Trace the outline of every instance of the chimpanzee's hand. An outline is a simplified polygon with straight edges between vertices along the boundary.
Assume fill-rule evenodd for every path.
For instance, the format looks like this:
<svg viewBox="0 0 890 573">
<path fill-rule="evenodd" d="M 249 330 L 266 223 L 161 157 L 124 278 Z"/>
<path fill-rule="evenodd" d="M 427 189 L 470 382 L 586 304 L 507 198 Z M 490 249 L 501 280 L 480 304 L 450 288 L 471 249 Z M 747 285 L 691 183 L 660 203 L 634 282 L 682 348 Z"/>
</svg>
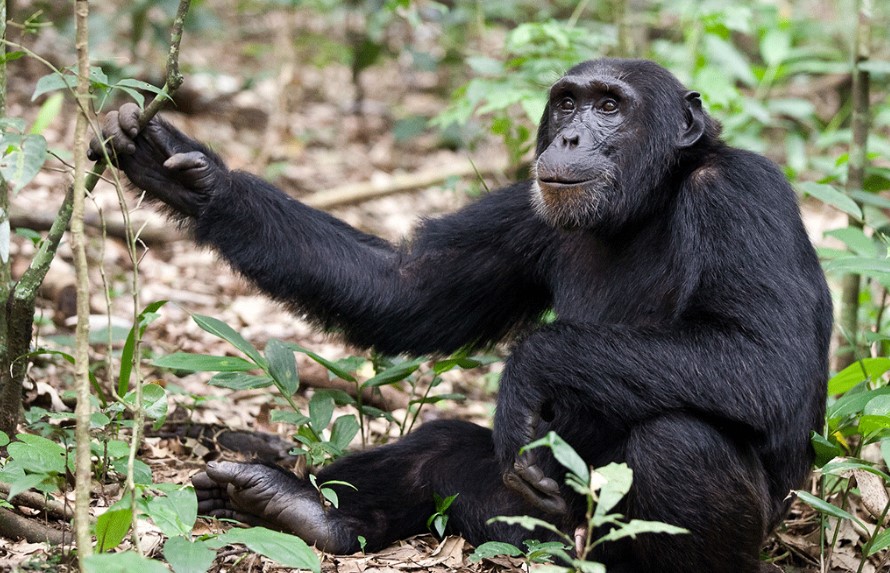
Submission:
<svg viewBox="0 0 890 573">
<path fill-rule="evenodd" d="M 504 468 L 503 482 L 533 506 L 548 514 L 559 515 L 565 513 L 567 506 L 556 481 L 544 474 L 537 461 L 538 452 L 534 450 L 519 453 L 522 447 L 540 436 L 541 411 L 551 409 L 536 392 L 533 385 L 520 384 L 522 378 L 516 367 L 517 356 L 515 353 L 502 376 L 494 425 L 494 439 L 496 452 Z"/>
<path fill-rule="evenodd" d="M 124 171 L 132 183 L 146 192 L 149 198 L 161 201 L 181 215 L 196 217 L 213 194 L 228 185 L 229 173 L 223 162 L 203 145 L 189 138 L 161 118 L 153 118 L 140 133 L 138 125 L 140 110 L 136 104 L 126 103 L 119 110 L 107 113 L 102 126 L 102 139 L 94 138 L 90 144 L 89 157 L 95 160 L 103 157 L 106 151 L 111 162 Z"/>
</svg>

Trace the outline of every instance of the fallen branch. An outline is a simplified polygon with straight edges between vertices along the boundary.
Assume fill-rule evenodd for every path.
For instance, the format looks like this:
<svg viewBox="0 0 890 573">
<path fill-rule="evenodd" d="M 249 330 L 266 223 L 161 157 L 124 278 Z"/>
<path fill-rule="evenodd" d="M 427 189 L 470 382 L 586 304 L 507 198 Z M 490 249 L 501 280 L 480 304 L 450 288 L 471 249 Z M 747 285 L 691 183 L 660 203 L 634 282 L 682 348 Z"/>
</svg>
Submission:
<svg viewBox="0 0 890 573">
<path fill-rule="evenodd" d="M 132 221 L 133 228 L 140 229 L 139 239 L 146 244 L 156 244 L 186 238 L 176 227 L 149 220 L 145 221 Z M 10 223 L 12 228 L 26 228 L 38 231 L 49 230 L 57 216 L 13 205 L 10 211 Z M 105 216 L 104 227 L 107 235 L 123 240 L 127 240 L 128 226 L 121 216 L 113 218 Z M 98 214 L 90 213 L 84 216 L 84 225 L 99 229 L 103 228 L 103 223 Z"/>
<path fill-rule="evenodd" d="M 34 519 L 27 518 L 7 509 L 0 508 L 0 536 L 11 539 L 24 539 L 31 543 L 39 543 L 46 542 L 53 545 L 60 545 L 66 542 L 66 534 Z"/>
<path fill-rule="evenodd" d="M 14 505 L 22 506 L 44 512 L 52 517 L 65 520 L 69 520 L 73 514 L 71 508 L 57 501 L 46 498 L 42 495 L 29 491 L 18 493 L 10 502 Z M 0 481 L 0 491 L 4 494 L 8 495 L 10 490 L 10 485 Z"/>
<path fill-rule="evenodd" d="M 313 193 L 302 198 L 302 202 L 310 206 L 321 209 L 329 209 L 333 207 L 355 204 L 397 193 L 433 186 L 453 177 L 466 177 L 502 173 L 507 168 L 506 163 L 494 163 L 477 167 L 469 161 L 448 169 L 439 167 L 406 174 L 394 175 L 377 180 L 346 184 L 330 189 Z"/>
</svg>

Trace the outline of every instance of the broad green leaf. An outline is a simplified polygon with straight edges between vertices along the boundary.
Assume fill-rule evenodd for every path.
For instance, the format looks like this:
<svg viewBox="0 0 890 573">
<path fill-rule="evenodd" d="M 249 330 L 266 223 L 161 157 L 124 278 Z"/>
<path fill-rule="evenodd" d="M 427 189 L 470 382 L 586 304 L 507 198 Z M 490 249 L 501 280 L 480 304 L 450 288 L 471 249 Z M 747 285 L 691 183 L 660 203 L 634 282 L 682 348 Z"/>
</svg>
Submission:
<svg viewBox="0 0 890 573">
<path fill-rule="evenodd" d="M 875 258 L 878 254 L 875 243 L 873 239 L 865 234 L 862 229 L 855 227 L 844 227 L 844 228 L 828 231 L 823 234 L 827 237 L 833 237 L 843 242 L 850 250 L 853 254 L 861 256 Z"/>
<path fill-rule="evenodd" d="M 146 384 L 143 386 L 142 401 L 142 407 L 146 415 L 150 419 L 157 420 L 163 422 L 167 416 L 168 410 L 168 402 L 166 392 L 163 387 L 157 384 Z M 123 399 L 129 405 L 136 407 L 136 394 L 135 390 L 126 394 Z"/>
<path fill-rule="evenodd" d="M 629 491 L 633 480 L 633 471 L 624 463 L 612 463 L 596 469 L 593 473 L 605 478 L 606 482 L 600 488 L 598 500 L 594 515 L 597 517 L 602 517 L 612 510 Z"/>
<path fill-rule="evenodd" d="M 128 533 L 132 522 L 133 512 L 129 509 L 120 509 L 116 510 L 109 510 L 98 516 L 95 528 L 95 533 L 97 540 L 97 551 L 102 552 L 110 551 L 119 545 Z"/>
<path fill-rule="evenodd" d="M 22 474 L 17 477 L 9 476 L 4 476 L 4 481 L 8 481 L 10 486 L 9 491 L 6 497 L 7 500 L 13 500 L 15 496 L 23 492 L 40 486 L 47 478 L 47 473 Z"/>
<path fill-rule="evenodd" d="M 158 358 L 150 364 L 156 367 L 195 372 L 242 372 L 257 369 L 256 365 L 240 357 L 220 356 L 177 352 Z"/>
<path fill-rule="evenodd" d="M 60 445 L 46 438 L 39 436 L 27 434 L 17 434 L 18 441 L 10 443 L 7 447 L 7 454 L 13 459 L 27 472 L 50 474 L 64 474 L 65 467 L 66 450 Z"/>
<path fill-rule="evenodd" d="M 60 93 L 55 93 L 48 98 L 41 106 L 35 119 L 29 131 L 30 134 L 38 135 L 42 133 L 59 114 L 61 110 L 64 99 L 64 95 Z"/>
<path fill-rule="evenodd" d="M 874 398 L 867 403 L 863 410 L 864 414 L 869 415 L 885 416 L 890 415 L 890 396 L 886 395 L 882 395 Z"/>
<path fill-rule="evenodd" d="M 878 60 L 869 60 L 859 64 L 859 68 L 874 75 L 890 75 L 890 61 Z"/>
<path fill-rule="evenodd" d="M 857 428 L 859 433 L 865 436 L 870 436 L 876 432 L 890 429 L 890 416 L 884 415 L 873 415 L 863 414 L 858 420 Z"/>
<path fill-rule="evenodd" d="M 862 275 L 875 277 L 879 279 L 886 279 L 890 271 L 890 259 L 884 258 L 849 256 L 851 257 L 840 257 L 823 263 L 823 269 L 827 272 L 863 274 Z"/>
<path fill-rule="evenodd" d="M 196 520 L 198 511 L 197 500 L 194 490 L 190 485 L 182 488 L 167 492 L 165 496 L 152 497 L 141 503 L 144 510 L 167 537 L 173 537 L 181 535 L 189 535 Z"/>
<path fill-rule="evenodd" d="M 631 520 L 631 521 L 616 528 L 597 540 L 597 544 L 607 542 L 611 542 L 628 537 L 634 538 L 638 535 L 648 533 L 683 534 L 690 533 L 686 529 L 661 522 L 641 520 Z"/>
<path fill-rule="evenodd" d="M 590 468 L 570 445 L 554 432 L 551 431 L 545 436 L 529 444 L 520 450 L 523 451 L 539 447 L 550 447 L 556 460 L 572 473 L 579 477 L 582 483 L 589 484 Z"/>
<path fill-rule="evenodd" d="M 269 373 L 275 381 L 280 391 L 287 396 L 291 396 L 297 391 L 299 384 L 299 380 L 297 370 L 297 366 L 293 350 L 279 340 L 273 338 L 268 341 L 265 349 L 266 359 L 268 363 Z"/>
<path fill-rule="evenodd" d="M 17 135 L 11 134 L 0 137 L 0 175 L 10 186 L 15 194 L 26 185 L 39 173 L 45 162 L 47 155 L 47 143 L 42 135 Z"/>
<path fill-rule="evenodd" d="M 396 383 L 405 379 L 417 370 L 422 363 L 427 360 L 421 357 L 394 365 L 366 381 L 362 385 L 363 388 L 377 387 Z"/>
<path fill-rule="evenodd" d="M 77 82 L 77 77 L 69 73 L 61 73 L 56 72 L 40 77 L 36 84 L 34 92 L 30 101 L 34 101 L 42 95 L 49 92 L 64 89 L 74 89 Z"/>
<path fill-rule="evenodd" d="M 327 428 L 333 414 L 335 404 L 332 398 L 328 395 L 316 394 L 310 399 L 309 408 L 310 425 L 315 432 L 320 435 L 323 430 Z"/>
<path fill-rule="evenodd" d="M 242 544 L 252 551 L 275 561 L 284 566 L 308 570 L 319 573 L 321 568 L 319 559 L 312 549 L 301 539 L 295 536 L 259 527 L 254 527 L 247 529 L 232 529 L 217 538 L 217 543 L 228 544 Z"/>
<path fill-rule="evenodd" d="M 477 562 L 485 559 L 502 556 L 506 556 L 515 557 L 523 554 L 522 550 L 511 544 L 503 542 L 491 541 L 482 544 L 475 548 L 474 552 L 469 557 L 470 562 Z"/>
<path fill-rule="evenodd" d="M 191 542 L 185 536 L 177 536 L 168 538 L 163 548 L 163 554 L 166 561 L 173 569 L 175 573 L 204 573 L 211 567 L 217 553 L 212 550 L 202 541 Z"/>
<path fill-rule="evenodd" d="M 336 419 L 332 427 L 330 437 L 330 441 L 342 451 L 346 450 L 354 437 L 358 433 L 360 426 L 354 415 L 349 414 Z"/>
<path fill-rule="evenodd" d="M 172 99 L 166 91 L 151 84 L 140 80 L 129 78 L 125 78 L 118 81 L 115 87 L 126 87 L 150 92 L 165 99 Z"/>
<path fill-rule="evenodd" d="M 796 494 L 800 500 L 809 505 L 820 512 L 837 518 L 849 520 L 854 522 L 864 529 L 868 529 L 863 522 L 846 511 L 815 496 L 806 491 L 796 490 Z"/>
<path fill-rule="evenodd" d="M 832 404 L 828 405 L 826 417 L 830 422 L 852 415 L 861 413 L 867 403 L 877 396 L 886 395 L 890 394 L 890 387 L 885 386 L 874 390 L 848 392 Z"/>
<path fill-rule="evenodd" d="M 265 388 L 274 385 L 273 379 L 266 375 L 255 375 L 242 372 L 222 372 L 215 375 L 209 380 L 208 384 L 212 386 L 223 387 L 235 390 L 243 390 Z"/>
<path fill-rule="evenodd" d="M 862 382 L 868 380 L 876 380 L 885 373 L 890 370 L 890 358 L 882 357 L 876 358 L 865 358 L 858 361 L 845 368 L 830 379 L 828 383 L 828 390 L 829 394 L 842 394 L 847 392 Z"/>
<path fill-rule="evenodd" d="M 488 521 L 491 522 L 502 522 L 511 525 L 518 525 L 527 530 L 531 531 L 537 528 L 541 528 L 555 533 L 561 537 L 565 537 L 565 534 L 552 524 L 544 520 L 527 516 L 498 516 Z"/>
<path fill-rule="evenodd" d="M 258 365 L 264 365 L 265 362 L 258 350 L 229 325 L 218 319 L 203 315 L 195 314 L 191 316 L 198 326 L 207 332 L 227 341 L 241 351 Z"/>
<path fill-rule="evenodd" d="M 288 423 L 297 426 L 301 426 L 309 422 L 311 420 L 306 416 L 290 410 L 276 410 L 271 411 L 271 416 L 270 418 L 272 422 L 281 423 Z"/>
<path fill-rule="evenodd" d="M 821 467 L 833 459 L 843 454 L 843 449 L 838 445 L 832 442 L 820 434 L 813 432 L 811 436 L 811 443 L 816 454 L 816 458 L 814 464 L 817 468 Z"/>
<path fill-rule="evenodd" d="M 760 45 L 761 56 L 762 56 L 767 65 L 775 67 L 779 65 L 787 59 L 791 50 L 791 39 L 790 30 L 782 28 L 775 27 L 768 30 L 761 40 Z"/>
<path fill-rule="evenodd" d="M 339 507 L 339 499 L 337 494 L 335 490 L 328 488 L 323 487 L 318 490 L 321 494 L 335 509 Z"/>
<path fill-rule="evenodd" d="M 170 573 L 169 569 L 159 562 L 143 557 L 132 551 L 120 553 L 106 553 L 96 554 L 86 558 L 84 566 L 84 573 Z"/>
<path fill-rule="evenodd" d="M 798 184 L 800 191 L 817 199 L 828 205 L 856 218 L 861 220 L 863 216 L 859 205 L 851 198 L 831 185 L 812 182 L 803 182 Z"/>
<path fill-rule="evenodd" d="M 1 431 L 0 431 L 0 447 L 3 447 L 10 443 L 10 441 L 9 437 L 5 432 Z"/>
</svg>

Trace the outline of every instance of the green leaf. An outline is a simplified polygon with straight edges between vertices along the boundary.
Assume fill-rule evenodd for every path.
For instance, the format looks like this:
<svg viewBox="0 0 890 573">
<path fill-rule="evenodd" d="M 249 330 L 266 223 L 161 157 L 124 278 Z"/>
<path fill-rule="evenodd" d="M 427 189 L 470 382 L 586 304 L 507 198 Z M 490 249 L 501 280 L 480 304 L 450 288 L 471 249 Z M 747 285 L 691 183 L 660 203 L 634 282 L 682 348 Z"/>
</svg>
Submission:
<svg viewBox="0 0 890 573">
<path fill-rule="evenodd" d="M 133 367 L 133 360 L 137 335 L 141 339 L 148 325 L 159 317 L 157 311 L 166 304 L 167 300 L 162 300 L 151 303 L 145 307 L 138 317 L 138 323 L 129 330 L 121 355 L 118 385 L 118 394 L 122 396 L 128 392 L 130 378 Z"/>
<path fill-rule="evenodd" d="M 161 421 L 162 424 L 168 414 L 168 402 L 166 392 L 163 387 L 157 384 L 146 384 L 143 386 L 142 407 L 146 416 L 150 419 Z M 127 393 L 123 400 L 132 407 L 136 407 L 136 390 Z"/>
<path fill-rule="evenodd" d="M 287 423 L 296 426 L 301 426 L 309 422 L 309 418 L 306 416 L 290 410 L 276 410 L 271 411 L 271 416 L 270 418 L 272 422 L 281 423 Z"/>
<path fill-rule="evenodd" d="M 511 544 L 503 542 L 491 541 L 479 545 L 469 557 L 470 562 L 477 562 L 486 559 L 502 556 L 516 557 L 523 554 L 522 550 Z"/>
<path fill-rule="evenodd" d="M 212 550 L 203 541 L 193 542 L 182 536 L 176 536 L 168 539 L 164 545 L 163 550 L 164 558 L 176 573 L 204 573 L 211 567 L 217 553 Z"/>
<path fill-rule="evenodd" d="M 828 383 L 828 390 L 829 394 L 842 394 L 847 392 L 864 381 L 869 381 L 876 380 L 885 373 L 890 371 L 890 358 L 882 357 L 876 358 L 864 358 L 848 366 L 831 378 Z"/>
<path fill-rule="evenodd" d="M 863 522 L 846 511 L 815 496 L 803 490 L 796 490 L 796 494 L 800 500 L 822 513 L 838 518 L 853 521 L 861 527 L 866 530 L 868 529 Z"/>
<path fill-rule="evenodd" d="M 791 36 L 789 30 L 781 28 L 770 28 L 763 37 L 760 44 L 761 55 L 768 66 L 774 67 L 779 65 L 787 59 L 791 50 Z"/>
<path fill-rule="evenodd" d="M 886 528 L 875 536 L 868 550 L 868 557 L 874 555 L 890 546 L 890 528 Z"/>
<path fill-rule="evenodd" d="M 179 489 L 168 491 L 165 496 L 152 497 L 144 501 L 142 505 L 145 512 L 166 536 L 171 537 L 183 535 L 189 535 L 197 518 L 198 505 L 194 490 L 190 485 Z"/>
<path fill-rule="evenodd" d="M 150 364 L 156 367 L 195 372 L 242 372 L 255 369 L 257 365 L 239 357 L 219 356 L 178 352 L 158 358 Z"/>
<path fill-rule="evenodd" d="M 556 460 L 573 474 L 577 476 L 584 485 L 588 484 L 589 480 L 590 470 L 587 464 L 574 449 L 557 434 L 551 431 L 544 437 L 529 444 L 521 449 L 521 451 L 543 446 L 551 448 Z"/>
<path fill-rule="evenodd" d="M 132 551 L 120 553 L 108 553 L 96 554 L 86 558 L 84 565 L 84 573 L 131 573 L 135 572 L 144 573 L 170 573 L 169 569 L 159 562 L 143 557 Z"/>
<path fill-rule="evenodd" d="M 309 405 L 309 410 L 310 424 L 313 430 L 318 434 L 327 428 L 333 414 L 335 404 L 333 399 L 328 395 L 318 394 L 314 394 L 310 400 Z"/>
<path fill-rule="evenodd" d="M 595 474 L 598 474 L 606 479 L 606 483 L 601 486 L 597 506 L 594 514 L 597 518 L 604 516 L 617 505 L 620 500 L 627 494 L 630 489 L 633 478 L 633 471 L 624 463 L 611 463 L 595 470 Z"/>
<path fill-rule="evenodd" d="M 846 227 L 825 232 L 823 236 L 836 238 L 844 243 L 850 250 L 853 254 L 866 257 L 875 258 L 878 254 L 876 245 L 873 239 L 865 234 L 862 229 L 855 227 Z"/>
<path fill-rule="evenodd" d="M 256 375 L 240 372 L 223 372 L 213 376 L 208 382 L 208 385 L 228 388 L 234 390 L 245 390 L 263 388 L 271 386 L 275 383 L 272 378 L 266 375 Z"/>
<path fill-rule="evenodd" d="M 421 357 L 411 360 L 402 362 L 391 367 L 364 382 L 362 388 L 370 388 L 393 384 L 401 381 L 405 379 L 417 370 L 422 363 L 426 361 L 425 357 Z"/>
<path fill-rule="evenodd" d="M 349 414 L 336 419 L 331 430 L 330 440 L 336 447 L 342 451 L 346 450 L 354 437 L 358 433 L 360 426 L 354 415 Z"/>
<path fill-rule="evenodd" d="M 320 573 L 321 568 L 319 558 L 308 546 L 303 540 L 298 537 L 260 527 L 255 527 L 247 529 L 232 529 L 218 537 L 218 542 L 225 544 L 243 544 L 252 551 L 275 561 L 284 566 L 310 570 L 316 573 Z"/>
<path fill-rule="evenodd" d="M 116 510 L 109 510 L 98 516 L 95 528 L 95 533 L 97 540 L 97 551 L 102 552 L 106 552 L 118 546 L 128 533 L 132 521 L 133 513 L 131 509 L 120 509 Z"/>
<path fill-rule="evenodd" d="M 0 447 L 5 447 L 8 443 L 9 445 L 10 441 L 9 437 L 5 432 L 1 431 L 0 432 Z"/>
<path fill-rule="evenodd" d="M 39 173 L 45 162 L 47 155 L 47 143 L 43 136 L 31 134 L 27 135 L 19 135 L 9 134 L 0 138 L 0 175 L 10 186 L 15 194 L 26 185 Z"/>
<path fill-rule="evenodd" d="M 886 386 L 877 389 L 858 392 L 849 392 L 828 406 L 826 417 L 830 422 L 852 415 L 861 413 L 868 402 L 877 396 L 890 394 L 890 387 Z"/>
<path fill-rule="evenodd" d="M 611 542 L 628 537 L 634 538 L 638 535 L 646 533 L 685 534 L 690 532 L 683 528 L 661 522 L 641 520 L 631 520 L 629 523 L 622 524 L 597 540 L 597 544 L 607 542 Z"/>
<path fill-rule="evenodd" d="M 541 528 L 555 533 L 560 537 L 565 537 L 565 534 L 552 524 L 544 520 L 527 516 L 499 516 L 489 520 L 489 522 L 499 522 L 506 523 L 510 525 L 517 525 L 527 530 L 533 530 L 537 528 Z"/>
<path fill-rule="evenodd" d="M 258 350 L 229 325 L 218 319 L 203 315 L 195 314 L 191 316 L 198 326 L 207 332 L 225 340 L 242 352 L 258 365 L 264 365 L 265 362 Z"/>
<path fill-rule="evenodd" d="M 324 498 L 335 508 L 339 508 L 339 499 L 337 494 L 335 490 L 328 488 L 323 487 L 318 490 Z"/>
<path fill-rule="evenodd" d="M 283 343 L 296 351 L 306 355 L 311 359 L 324 367 L 330 372 L 339 378 L 351 382 L 355 382 L 356 381 L 355 377 L 332 361 L 328 360 L 321 356 L 299 345 L 291 343 Z"/>
<path fill-rule="evenodd" d="M 820 434 L 813 432 L 811 436 L 811 443 L 816 454 L 814 464 L 818 469 L 836 457 L 843 454 L 842 448 Z"/>
<path fill-rule="evenodd" d="M 284 396 L 292 396 L 297 390 L 299 385 L 299 381 L 296 362 L 293 350 L 279 340 L 273 338 L 268 341 L 265 350 L 269 368 L 269 373 L 275 381 L 278 388 Z"/>
<path fill-rule="evenodd" d="M 11 500 L 17 495 L 23 492 L 40 486 L 48 477 L 46 473 L 34 473 L 22 475 L 20 477 L 4 476 L 4 480 L 9 482 L 10 488 L 7 496 L 7 500 Z"/>
<path fill-rule="evenodd" d="M 41 105 L 37 115 L 28 133 L 36 135 L 40 135 L 60 113 L 64 99 L 64 95 L 60 93 L 56 93 L 51 96 Z"/>
<path fill-rule="evenodd" d="M 838 190 L 832 185 L 810 182 L 803 182 L 798 184 L 800 191 L 821 201 L 826 204 L 835 208 L 859 220 L 863 218 L 862 212 L 858 204 L 844 193 Z"/>
<path fill-rule="evenodd" d="M 858 65 L 860 69 L 874 75 L 890 75 L 890 61 L 876 60 L 870 60 L 861 63 Z"/>
<path fill-rule="evenodd" d="M 46 438 L 39 436 L 27 434 L 17 434 L 18 441 L 10 443 L 7 448 L 8 455 L 13 459 L 27 472 L 49 474 L 64 474 L 65 468 L 66 449 L 58 444 Z"/>
<path fill-rule="evenodd" d="M 851 257 L 842 257 L 828 261 L 823 264 L 823 269 L 827 272 L 834 272 L 844 274 L 855 273 L 879 278 L 886 278 L 890 271 L 890 259 L 885 258 L 863 257 L 849 256 Z"/>
<path fill-rule="evenodd" d="M 72 74 L 55 72 L 42 77 L 37 81 L 34 92 L 30 101 L 34 101 L 42 95 L 49 92 L 64 89 L 74 89 L 77 83 L 77 77 Z"/>
</svg>

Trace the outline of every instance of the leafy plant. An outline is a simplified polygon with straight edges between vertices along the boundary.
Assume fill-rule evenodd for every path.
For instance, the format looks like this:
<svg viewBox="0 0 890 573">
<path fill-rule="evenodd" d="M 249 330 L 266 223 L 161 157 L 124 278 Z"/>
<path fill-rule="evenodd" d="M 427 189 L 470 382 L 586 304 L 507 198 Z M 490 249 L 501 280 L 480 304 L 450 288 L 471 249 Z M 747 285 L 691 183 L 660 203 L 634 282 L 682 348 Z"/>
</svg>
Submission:
<svg viewBox="0 0 890 573">
<path fill-rule="evenodd" d="M 620 514 L 610 513 L 630 489 L 634 472 L 625 464 L 614 463 L 592 470 L 570 445 L 552 431 L 545 436 L 527 445 L 521 451 L 542 447 L 550 448 L 556 460 L 568 470 L 565 481 L 574 491 L 585 497 L 587 503 L 585 537 L 576 556 L 570 554 L 567 549 L 575 546 L 575 539 L 547 521 L 527 516 L 507 516 L 497 517 L 492 520 L 519 526 L 529 530 L 539 528 L 554 534 L 561 542 L 540 544 L 529 542 L 527 553 L 508 543 L 491 542 L 480 545 L 471 558 L 477 560 L 499 554 L 514 556 L 524 556 L 530 563 L 552 558 L 562 562 L 564 566 L 550 565 L 545 570 L 549 572 L 568 572 L 576 570 L 591 573 L 605 572 L 605 565 L 586 560 L 599 545 L 628 537 L 651 533 L 686 534 L 686 529 L 663 523 L 636 519 L 627 520 Z"/>
<path fill-rule="evenodd" d="M 457 498 L 459 494 L 454 494 L 443 498 L 435 493 L 433 494 L 436 510 L 427 520 L 426 525 L 429 530 L 435 533 L 440 537 L 444 537 L 449 517 L 448 518 L 447 512 L 451 505 Z"/>
</svg>

